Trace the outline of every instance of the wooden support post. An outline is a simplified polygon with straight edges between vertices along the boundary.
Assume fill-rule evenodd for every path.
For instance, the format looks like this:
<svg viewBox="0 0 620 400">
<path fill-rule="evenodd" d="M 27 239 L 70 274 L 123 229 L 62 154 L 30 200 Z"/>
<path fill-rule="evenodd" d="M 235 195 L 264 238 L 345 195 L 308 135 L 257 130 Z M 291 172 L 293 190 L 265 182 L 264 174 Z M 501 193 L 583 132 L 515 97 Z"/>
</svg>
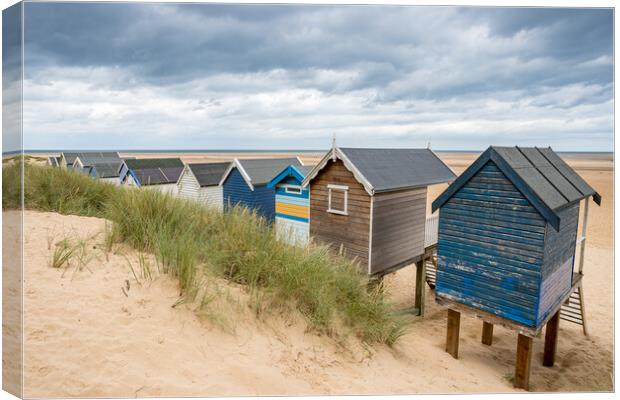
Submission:
<svg viewBox="0 0 620 400">
<path fill-rule="evenodd" d="M 419 310 L 418 316 L 424 316 L 425 302 L 426 280 L 426 270 L 424 258 L 416 263 L 416 281 L 415 298 L 415 302 L 414 306 Z"/>
<path fill-rule="evenodd" d="M 582 324 L 583 332 L 585 336 L 588 336 L 588 332 L 586 322 L 585 301 L 585 299 L 583 289 L 583 281 L 581 281 L 578 288 L 580 301 L 581 310 L 582 318 Z"/>
<path fill-rule="evenodd" d="M 586 197 L 585 201 L 584 214 L 582 224 L 582 231 L 580 241 L 580 252 L 578 270 L 579 274 L 583 274 L 584 261 L 585 257 L 586 238 L 587 226 L 588 222 L 589 204 L 589 197 Z"/>
<path fill-rule="evenodd" d="M 554 316 L 547 322 L 546 326 L 545 337 L 545 341 L 543 361 L 543 366 L 552 367 L 554 364 L 558 338 L 558 333 L 560 317 L 560 311 L 558 310 Z"/>
<path fill-rule="evenodd" d="M 452 355 L 455 359 L 458 358 L 459 337 L 460 325 L 460 312 L 449 309 L 448 310 L 447 325 L 446 348 L 446 352 Z"/>
<path fill-rule="evenodd" d="M 486 345 L 491 346 L 492 345 L 493 337 L 493 331 L 494 325 L 485 321 L 484 323 L 483 321 L 482 339 L 482 343 Z"/>
<path fill-rule="evenodd" d="M 531 363 L 531 358 L 533 350 L 533 338 L 519 334 L 518 337 L 516 360 L 514 379 L 514 387 L 529 390 L 530 369 Z"/>
</svg>

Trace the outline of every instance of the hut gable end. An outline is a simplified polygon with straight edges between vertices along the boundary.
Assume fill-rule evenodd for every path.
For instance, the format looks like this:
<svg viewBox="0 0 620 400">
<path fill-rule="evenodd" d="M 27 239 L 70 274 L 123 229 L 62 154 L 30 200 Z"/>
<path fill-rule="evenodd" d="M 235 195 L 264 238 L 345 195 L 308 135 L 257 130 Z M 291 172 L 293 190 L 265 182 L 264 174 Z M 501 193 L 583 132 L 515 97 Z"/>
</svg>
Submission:
<svg viewBox="0 0 620 400">
<path fill-rule="evenodd" d="M 546 222 L 540 214 L 492 161 L 488 161 L 484 166 L 455 192 L 441 208 L 439 225 L 437 294 L 506 318 L 528 325 L 535 325 L 537 318 L 539 285 L 541 278 L 540 268 L 543 263 Z"/>
<path fill-rule="evenodd" d="M 324 168 L 320 170 L 310 185 L 310 236 L 321 243 L 328 244 L 336 251 L 342 250 L 348 257 L 355 257 L 359 262 L 362 270 L 366 272 L 368 268 L 370 217 L 371 202 L 370 197 L 363 186 L 357 181 L 353 175 L 344 165 L 341 160 L 334 161 L 330 160 Z M 328 212 L 328 185 L 347 186 L 347 215 L 344 215 Z"/>
<path fill-rule="evenodd" d="M 177 183 L 179 187 L 178 193 L 182 198 L 194 200 L 198 200 L 200 192 L 200 185 L 192 172 L 189 167 L 186 166 L 183 171 Z"/>
</svg>

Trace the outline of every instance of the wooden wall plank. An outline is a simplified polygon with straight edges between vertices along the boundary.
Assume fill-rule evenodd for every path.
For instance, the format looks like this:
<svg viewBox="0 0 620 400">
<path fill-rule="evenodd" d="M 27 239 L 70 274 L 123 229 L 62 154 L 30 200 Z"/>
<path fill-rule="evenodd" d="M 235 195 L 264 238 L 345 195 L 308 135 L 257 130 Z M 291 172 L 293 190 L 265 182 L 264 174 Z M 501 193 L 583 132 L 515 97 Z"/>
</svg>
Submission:
<svg viewBox="0 0 620 400">
<path fill-rule="evenodd" d="M 371 273 L 380 273 L 424 253 L 424 235 L 426 216 L 426 199 L 427 187 L 389 193 L 375 194 L 373 206 L 373 219 Z"/>
</svg>

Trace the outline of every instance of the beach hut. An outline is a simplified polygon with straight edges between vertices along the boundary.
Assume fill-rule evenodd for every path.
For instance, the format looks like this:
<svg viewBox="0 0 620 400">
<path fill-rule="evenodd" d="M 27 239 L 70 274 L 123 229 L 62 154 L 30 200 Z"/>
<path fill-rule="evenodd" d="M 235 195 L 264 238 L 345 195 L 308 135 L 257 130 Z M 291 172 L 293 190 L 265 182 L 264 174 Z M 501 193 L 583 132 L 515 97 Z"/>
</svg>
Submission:
<svg viewBox="0 0 620 400">
<path fill-rule="evenodd" d="M 121 163 L 113 162 L 108 162 L 94 163 L 84 168 L 88 170 L 88 174 L 92 177 L 96 179 L 116 185 L 120 185 L 119 171 Z"/>
<path fill-rule="evenodd" d="M 501 324 L 519 332 L 515 386 L 527 388 L 529 380 L 529 361 L 531 357 L 532 341 L 548 321 L 545 351 L 546 365 L 553 365 L 560 308 L 581 280 L 581 273 L 573 274 L 580 201 L 591 197 L 599 205 L 601 196 L 590 186 L 550 148 L 490 147 L 451 185 L 432 204 L 433 211 L 439 209 L 438 262 L 436 277 L 436 300 L 449 308 L 448 339 L 447 350 L 456 358 L 458 354 L 458 331 L 460 312 L 471 313 L 484 320 L 483 343 L 491 344 L 493 324 Z"/>
<path fill-rule="evenodd" d="M 303 180 L 303 187 L 310 187 L 310 237 L 319 242 L 331 245 L 335 250 L 357 260 L 365 273 L 380 276 L 407 265 L 421 261 L 424 253 L 427 186 L 451 181 L 457 176 L 429 149 L 395 149 L 343 148 L 334 146 Z"/>
<path fill-rule="evenodd" d="M 60 165 L 60 157 L 52 156 L 51 156 L 47 158 L 47 165 L 53 167 L 59 167 Z"/>
<path fill-rule="evenodd" d="M 121 165 L 119 172 L 119 180 L 122 185 L 132 187 L 139 187 L 171 194 L 177 195 L 177 182 L 184 168 L 184 164 L 180 158 L 148 158 L 146 159 L 126 159 Z"/>
<path fill-rule="evenodd" d="M 304 165 L 299 158 L 271 158 L 267 159 L 248 159 L 242 160 L 236 159 L 230 164 L 219 184 L 223 187 L 224 208 L 236 205 L 244 206 L 255 210 L 269 221 L 273 222 L 275 215 L 275 189 L 267 187 L 268 183 L 279 173 L 285 168 L 290 165 L 300 167 Z"/>
<path fill-rule="evenodd" d="M 75 153 L 71 168 L 97 179 L 110 183 L 118 185 L 119 183 L 119 170 L 123 161 L 117 152 L 83 152 L 81 153 Z"/>
<path fill-rule="evenodd" d="M 278 236 L 289 243 L 302 245 L 308 242 L 309 234 L 309 187 L 302 187 L 303 178 L 312 170 L 313 166 L 299 166 L 289 165 L 268 183 L 267 187 L 275 189 L 275 229 Z"/>
<path fill-rule="evenodd" d="M 119 164 L 123 161 L 117 152 L 63 152 L 60 156 L 60 166 L 63 168 L 72 168 L 75 163 L 78 168 L 82 169 L 95 163 L 99 163 L 118 162 Z"/>
<path fill-rule="evenodd" d="M 221 163 L 194 163 L 186 165 L 178 181 L 178 192 L 180 197 L 197 201 L 203 203 L 221 210 L 223 209 L 223 188 L 219 184 L 223 176 L 231 162 L 223 162 Z"/>
</svg>

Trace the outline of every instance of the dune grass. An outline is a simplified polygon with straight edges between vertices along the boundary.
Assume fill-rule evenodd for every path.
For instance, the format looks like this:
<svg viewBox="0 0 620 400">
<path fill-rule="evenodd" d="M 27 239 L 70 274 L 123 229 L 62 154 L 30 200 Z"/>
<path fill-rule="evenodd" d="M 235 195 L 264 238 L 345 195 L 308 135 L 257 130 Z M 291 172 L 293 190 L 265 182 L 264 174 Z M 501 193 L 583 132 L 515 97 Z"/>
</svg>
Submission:
<svg viewBox="0 0 620 400">
<path fill-rule="evenodd" d="M 364 341 L 393 345 L 405 332 L 410 320 L 405 317 L 396 316 L 379 289 L 368 289 L 368 278 L 359 272 L 353 262 L 335 255 L 326 248 L 312 244 L 305 248 L 295 247 L 277 240 L 271 225 L 253 212 L 243 208 L 233 208 L 224 214 L 199 204 L 149 190 L 125 190 L 66 170 L 25 164 L 24 173 L 24 200 L 26 208 L 70 214 L 101 217 L 112 221 L 112 228 L 106 235 L 106 241 L 121 241 L 141 251 L 153 253 L 164 272 L 178 277 L 182 295 L 192 300 L 200 290 L 201 283 L 199 277 L 212 274 L 246 286 L 254 293 L 261 303 L 259 308 L 284 311 L 294 309 L 304 315 L 313 329 L 335 336 L 352 333 Z M 3 208 L 17 208 L 19 204 L 19 162 L 3 166 Z"/>
<path fill-rule="evenodd" d="M 61 268 L 69 263 L 70 260 L 74 255 L 77 249 L 77 247 L 71 245 L 66 238 L 61 241 L 57 243 L 50 262 L 50 267 L 55 268 Z"/>
</svg>

